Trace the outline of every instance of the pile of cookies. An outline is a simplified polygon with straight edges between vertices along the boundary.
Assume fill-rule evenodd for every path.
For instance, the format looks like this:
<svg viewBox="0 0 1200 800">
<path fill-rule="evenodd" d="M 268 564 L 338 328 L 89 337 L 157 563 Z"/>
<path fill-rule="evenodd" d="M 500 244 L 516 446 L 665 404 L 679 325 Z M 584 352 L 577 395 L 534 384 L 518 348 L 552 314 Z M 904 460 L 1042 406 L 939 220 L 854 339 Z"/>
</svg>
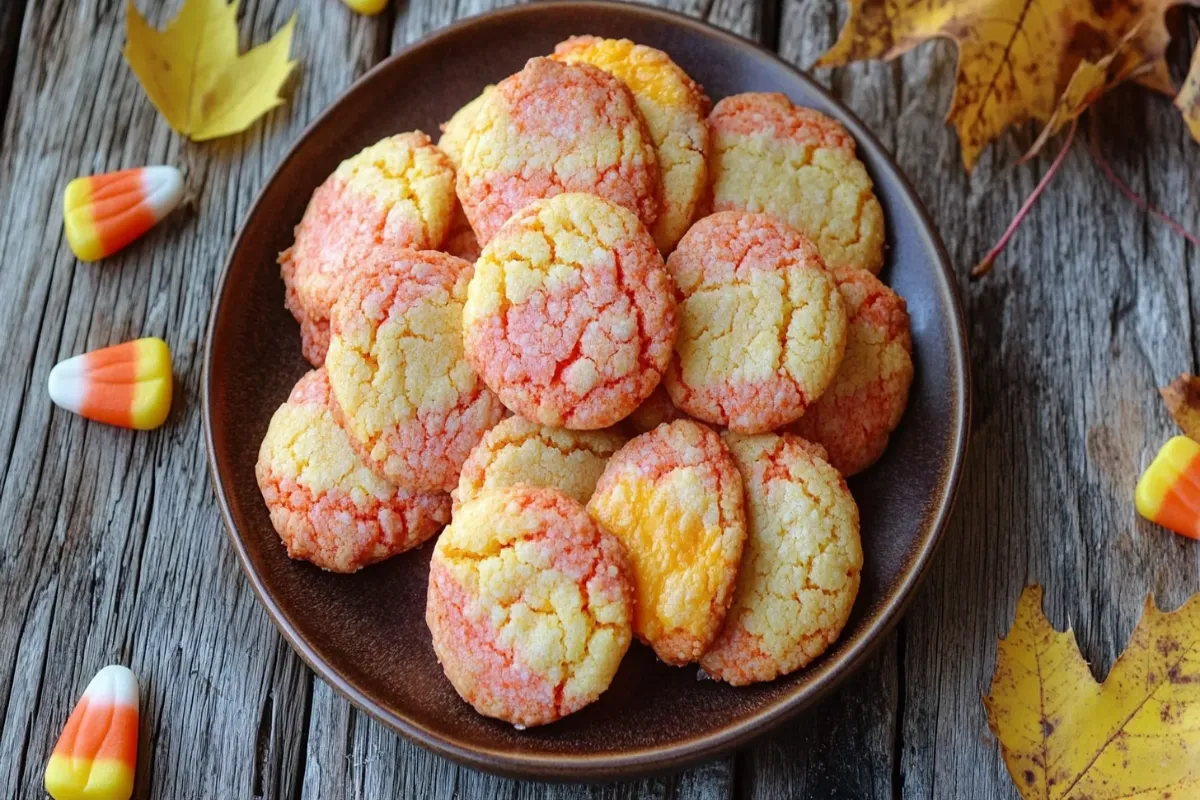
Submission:
<svg viewBox="0 0 1200 800">
<path fill-rule="evenodd" d="M 437 146 L 421 131 L 394 135 L 348 159 L 316 190 L 280 262 L 288 307 L 299 322 L 304 354 L 317 369 L 303 377 L 270 422 L 256 469 L 272 521 L 291 557 L 345 574 L 416 547 L 441 531 L 430 564 L 426 618 L 438 659 L 457 692 L 481 713 L 522 727 L 552 722 L 592 702 L 607 688 L 634 636 L 670 666 L 698 665 L 702 675 L 736 685 L 771 680 L 807 665 L 835 641 L 851 614 L 863 563 L 857 507 L 844 479 L 876 462 L 904 411 L 913 370 L 906 303 L 875 276 L 883 264 L 883 215 L 852 139 L 838 122 L 776 94 L 740 94 L 711 105 L 702 90 L 664 52 L 627 42 L 581 35 L 484 92 L 449 119 Z"/>
</svg>

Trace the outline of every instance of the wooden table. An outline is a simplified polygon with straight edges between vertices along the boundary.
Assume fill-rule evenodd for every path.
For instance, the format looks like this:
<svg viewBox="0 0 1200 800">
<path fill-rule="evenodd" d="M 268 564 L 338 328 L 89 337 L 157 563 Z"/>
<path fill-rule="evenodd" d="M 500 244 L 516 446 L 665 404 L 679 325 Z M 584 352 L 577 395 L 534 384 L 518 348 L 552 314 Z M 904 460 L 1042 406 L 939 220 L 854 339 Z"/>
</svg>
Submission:
<svg viewBox="0 0 1200 800">
<path fill-rule="evenodd" d="M 240 23 L 243 44 L 261 41 L 298 12 L 294 53 L 302 62 L 287 104 L 242 135 L 197 145 L 174 135 L 148 102 L 122 60 L 123 0 L 1 0 L 0 19 L 0 479 L 0 797 L 40 797 L 43 765 L 74 700 L 100 665 L 128 663 L 143 679 L 143 715 L 137 798 L 583 798 L 1016 798 L 979 702 L 993 671 L 996 637 L 1006 631 L 1023 585 L 1041 581 L 1052 621 L 1074 627 L 1084 654 L 1102 675 L 1123 647 L 1148 591 L 1170 608 L 1200 588 L 1200 547 L 1138 520 L 1131 505 L 1135 476 L 1174 429 L 1153 389 L 1200 361 L 1200 255 L 1169 229 L 1135 209 L 1105 180 L 1082 145 L 1077 147 L 990 277 L 971 283 L 966 272 L 1002 231 L 1051 158 L 1010 167 L 1030 139 L 1028 130 L 990 150 L 973 176 L 964 174 L 954 136 L 942 122 L 953 88 L 956 53 L 949 44 L 923 46 L 894 64 L 871 64 L 817 73 L 880 137 L 915 183 L 957 264 L 968 319 L 975 383 L 974 431 L 956 513 L 928 579 L 907 616 L 864 669 L 824 704 L 738 754 L 669 778 L 601 787 L 517 783 L 476 773 L 426 753 L 365 716 L 311 675 L 273 628 L 239 569 L 217 513 L 207 472 L 199 411 L 201 350 L 215 278 L 236 227 L 268 173 L 308 121 L 373 64 L 454 19 L 484 11 L 489 1 L 399 0 L 374 20 L 350 15 L 337 0 L 244 0 Z M 52 407 L 44 387 L 52 364 L 72 354 L 144 335 L 163 336 L 173 349 L 177 399 L 168 425 L 151 434 L 97 426 Z M 62 188 L 74 176 L 151 163 L 178 164 L 186 174 L 186 206 L 129 251 L 99 264 L 79 264 L 64 242 L 60 202 Z M 1129 89 L 1104 102 L 1094 123 L 1101 147 L 1130 186 L 1194 231 L 1200 229 L 1200 150 L 1165 99 Z M 847 12 L 832 0 L 683 0 L 680 10 L 776 49 L 785 59 L 805 67 L 832 41 Z M 139 1 L 154 23 L 164 23 L 179 3 Z"/>
</svg>

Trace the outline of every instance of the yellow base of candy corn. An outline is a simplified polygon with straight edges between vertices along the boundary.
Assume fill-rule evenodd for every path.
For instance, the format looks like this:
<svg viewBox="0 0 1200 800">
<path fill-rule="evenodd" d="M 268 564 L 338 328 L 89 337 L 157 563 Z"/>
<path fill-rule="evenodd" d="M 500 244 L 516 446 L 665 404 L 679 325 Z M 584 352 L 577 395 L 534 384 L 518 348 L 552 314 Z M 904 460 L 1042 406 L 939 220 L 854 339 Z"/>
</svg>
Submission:
<svg viewBox="0 0 1200 800">
<path fill-rule="evenodd" d="M 357 13 L 365 15 L 374 15 L 379 13 L 387 6 L 388 0 L 343 0 L 346 6 Z"/>
<path fill-rule="evenodd" d="M 54 800 L 128 800 L 132 796 L 134 784 L 134 772 L 125 762 L 111 759 L 75 759 L 55 754 L 49 760 L 45 774 L 45 788 Z"/>
</svg>

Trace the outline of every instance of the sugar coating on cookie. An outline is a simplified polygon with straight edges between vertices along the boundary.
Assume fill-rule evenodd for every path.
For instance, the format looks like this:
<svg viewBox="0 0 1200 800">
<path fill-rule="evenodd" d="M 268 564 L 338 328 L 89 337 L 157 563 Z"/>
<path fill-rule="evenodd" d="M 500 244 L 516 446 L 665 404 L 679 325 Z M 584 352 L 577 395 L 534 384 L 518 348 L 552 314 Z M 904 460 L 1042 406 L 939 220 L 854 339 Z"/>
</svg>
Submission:
<svg viewBox="0 0 1200 800">
<path fill-rule="evenodd" d="M 453 493 L 455 508 L 486 491 L 520 483 L 558 489 L 580 503 L 587 504 L 608 460 L 626 441 L 625 437 L 613 431 L 577 431 L 540 425 L 514 415 L 493 427 L 473 450 L 463 466 L 457 489 Z"/>
<path fill-rule="evenodd" d="M 652 392 L 669 360 L 675 335 L 675 298 L 660 254 L 648 232 L 630 211 L 596 196 L 568 192 L 531 204 L 517 213 L 488 243 L 476 263 L 463 316 L 465 350 L 468 361 L 511 410 L 533 421 L 557 427 L 598 430 L 622 420 Z"/>
<path fill-rule="evenodd" d="M 709 128 L 706 119 L 710 109 L 710 101 L 701 88 L 665 52 L 624 39 L 605 39 L 593 36 L 576 36 L 558 44 L 553 58 L 570 63 L 587 63 L 613 75 L 626 84 L 631 91 L 644 120 L 656 153 L 662 189 L 662 203 L 658 218 L 650 230 L 663 253 L 669 253 L 691 224 L 708 185 Z"/>
<path fill-rule="evenodd" d="M 716 636 L 730 603 L 747 532 L 742 483 L 732 458 L 716 433 L 697 422 L 679 419 L 632 440 L 609 461 L 588 506 L 588 512 L 625 545 L 633 567 L 635 594 L 634 633 L 668 664 L 681 665 L 698 660 Z"/>
<path fill-rule="evenodd" d="M 841 124 L 818 111 L 793 105 L 785 95 L 774 93 L 745 93 L 727 97 L 716 104 L 709 118 L 712 140 L 710 163 L 712 211 L 732 210 L 773 213 L 814 241 L 829 267 L 854 266 L 877 274 L 882 267 L 885 229 L 882 209 L 873 191 L 872 180 L 855 153 L 855 142 Z"/>
<path fill-rule="evenodd" d="M 479 95 L 456 111 L 451 118 L 440 126 L 442 134 L 437 143 L 438 148 L 448 156 L 456 170 L 459 169 L 466 140 L 471 130 L 472 121 L 482 105 L 486 95 L 495 89 L 494 85 L 487 85 Z"/>
<path fill-rule="evenodd" d="M 486 492 L 460 507 L 439 539 L 430 563 L 426 618 L 438 660 L 458 694 L 481 714 L 525 727 L 550 723 L 593 702 L 608 687 L 631 641 L 632 593 L 627 562 L 620 543 L 594 523 L 581 505 L 555 489 L 519 485 Z"/>
<path fill-rule="evenodd" d="M 706 675 L 739 686 L 773 679 L 809 664 L 837 639 L 849 617 L 859 587 L 863 558 L 859 530 L 859 512 L 842 476 L 824 460 L 824 449 L 791 434 L 747 436 L 729 433 L 723 436 L 744 480 L 749 534 L 731 606 L 717 639 L 699 662 Z"/>
<path fill-rule="evenodd" d="M 723 211 L 700 220 L 690 229 L 666 263 L 680 297 L 676 356 L 663 379 L 674 405 L 695 418 L 746 433 L 768 432 L 797 419 L 833 380 L 843 355 L 846 332 L 846 312 L 834 279 L 810 241 L 771 215 Z"/>
<path fill-rule="evenodd" d="M 274 526 L 292 559 L 304 559 L 326 570 L 347 574 L 422 544 L 450 520 L 450 497 L 444 493 L 408 493 L 377 477 L 360 458 L 332 415 L 326 371 L 322 368 L 304 375 L 274 414 L 260 448 L 255 474 Z"/>
<path fill-rule="evenodd" d="M 457 194 L 480 241 L 484 246 L 513 214 L 535 200 L 566 192 L 585 192 L 601 196 L 634 212 L 647 228 L 657 220 L 660 198 L 659 174 L 654 148 L 629 88 L 611 75 L 587 64 L 567 64 L 544 58 L 534 58 L 518 73 L 497 84 L 494 90 L 485 94 L 476 112 L 463 120 L 469 127 L 463 138 L 457 181 Z"/>
<path fill-rule="evenodd" d="M 687 415 L 674 405 L 664 386 L 660 384 L 629 416 L 622 426 L 636 435 L 647 433 L 663 423 L 681 419 L 688 419 Z"/>
<path fill-rule="evenodd" d="M 834 271 L 849 317 L 846 352 L 834 382 L 789 430 L 821 445 L 827 450 L 829 462 L 846 476 L 855 474 L 874 464 L 885 450 L 890 434 L 899 423 L 905 409 L 914 372 L 909 317 L 904 299 L 872 275 L 856 268 L 844 267 Z"/>
<path fill-rule="evenodd" d="M 349 275 L 331 316 L 331 339 L 326 364 L 339 418 L 368 465 L 382 476 L 411 491 L 450 491 L 457 484 L 460 467 L 484 433 L 503 417 L 503 407 L 464 360 L 462 349 L 462 309 L 471 275 L 470 263 L 435 251 L 404 251 L 396 259 L 373 262 Z"/>
<path fill-rule="evenodd" d="M 447 235 L 455 200 L 454 188 L 455 174 L 450 160 L 419 130 L 386 138 L 346 160 L 316 189 L 295 232 L 294 244 L 278 256 L 285 287 L 285 303 L 300 324 L 304 354 L 314 366 L 321 366 L 328 345 L 330 309 L 339 293 L 342 279 L 377 247 L 431 249 L 439 247 Z"/>
</svg>

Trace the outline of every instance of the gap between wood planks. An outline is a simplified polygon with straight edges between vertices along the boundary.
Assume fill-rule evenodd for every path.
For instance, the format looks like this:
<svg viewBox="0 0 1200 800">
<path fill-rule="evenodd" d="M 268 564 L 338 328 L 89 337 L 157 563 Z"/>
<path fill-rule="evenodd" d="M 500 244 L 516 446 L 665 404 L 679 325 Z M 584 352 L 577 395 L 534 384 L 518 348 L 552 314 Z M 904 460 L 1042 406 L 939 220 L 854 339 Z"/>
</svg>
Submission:
<svg viewBox="0 0 1200 800">
<path fill-rule="evenodd" d="M 27 0 L 5 0 L 0 6 L 0 124 L 6 120 L 8 105 L 11 94 L 19 41 Z"/>
</svg>

